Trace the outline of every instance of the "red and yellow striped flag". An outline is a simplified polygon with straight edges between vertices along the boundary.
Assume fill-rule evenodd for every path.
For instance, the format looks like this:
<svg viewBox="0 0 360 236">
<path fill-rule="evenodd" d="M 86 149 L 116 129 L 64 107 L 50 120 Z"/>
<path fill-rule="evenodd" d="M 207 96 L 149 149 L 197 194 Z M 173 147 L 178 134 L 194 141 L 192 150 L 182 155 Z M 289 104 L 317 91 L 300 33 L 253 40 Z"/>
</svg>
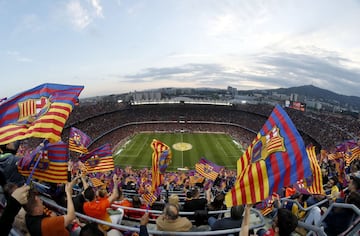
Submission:
<svg viewBox="0 0 360 236">
<path fill-rule="evenodd" d="M 316 157 L 315 148 L 315 146 L 310 146 L 306 148 L 306 152 L 307 152 L 310 163 L 310 165 L 312 173 L 312 182 L 311 186 L 307 188 L 310 194 L 318 194 L 325 195 L 325 193 L 323 187 L 322 172 Z"/>
<path fill-rule="evenodd" d="M 153 140 L 151 144 L 151 148 L 153 149 L 152 158 L 152 191 L 156 191 L 157 189 L 161 184 L 163 180 L 163 174 L 161 174 L 160 169 L 160 157 L 164 151 L 169 151 L 170 149 L 171 148 L 164 143 L 158 140 L 154 139 Z"/>
</svg>

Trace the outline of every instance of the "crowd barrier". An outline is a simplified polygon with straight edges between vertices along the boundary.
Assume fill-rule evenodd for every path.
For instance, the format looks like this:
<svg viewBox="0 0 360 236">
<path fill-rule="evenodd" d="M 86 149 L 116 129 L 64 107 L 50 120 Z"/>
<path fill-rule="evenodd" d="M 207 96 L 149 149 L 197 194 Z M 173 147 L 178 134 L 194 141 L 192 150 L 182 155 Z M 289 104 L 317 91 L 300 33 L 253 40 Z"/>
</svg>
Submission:
<svg viewBox="0 0 360 236">
<path fill-rule="evenodd" d="M 204 235 L 204 232 L 206 232 L 206 235 L 218 235 L 238 233 L 240 232 L 241 228 L 237 228 L 225 230 L 211 231 L 201 231 L 179 232 L 172 232 L 152 230 L 148 230 L 149 234 L 161 235 L 184 236 L 193 236 Z M 76 212 L 76 216 L 81 219 L 91 222 L 95 222 L 101 224 L 107 225 L 115 229 L 122 231 L 126 231 L 139 232 L 140 230 L 139 228 L 122 225 L 114 224 L 105 221 L 99 220 Z M 263 216 L 260 212 L 255 209 L 251 209 L 251 212 L 257 216 L 260 222 L 254 225 L 250 226 L 250 229 L 254 229 L 262 227 L 265 225 L 265 220 Z M 58 205 L 51 200 L 43 198 L 43 202 L 47 205 L 53 208 L 58 210 L 60 212 L 66 212 L 67 209 Z M 160 213 L 160 211 L 149 210 L 150 214 L 152 211 L 153 213 L 157 212 Z M 134 210 L 137 208 L 129 208 Z M 139 210 L 144 210 L 142 209 L 136 209 Z"/>
</svg>

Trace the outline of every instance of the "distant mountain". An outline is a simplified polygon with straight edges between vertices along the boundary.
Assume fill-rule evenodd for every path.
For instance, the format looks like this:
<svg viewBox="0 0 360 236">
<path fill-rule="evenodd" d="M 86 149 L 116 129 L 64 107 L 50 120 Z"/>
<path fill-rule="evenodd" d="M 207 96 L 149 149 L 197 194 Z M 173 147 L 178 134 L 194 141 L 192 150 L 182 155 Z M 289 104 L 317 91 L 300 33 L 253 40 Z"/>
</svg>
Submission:
<svg viewBox="0 0 360 236">
<path fill-rule="evenodd" d="M 273 89 L 267 90 L 265 91 L 274 92 L 290 95 L 291 93 L 295 93 L 306 98 L 307 99 L 313 99 L 324 102 L 327 102 L 331 104 L 336 104 L 341 106 L 342 107 L 350 108 L 351 107 L 353 109 L 360 110 L 360 97 L 355 96 L 351 96 L 341 95 L 325 89 L 319 88 L 315 86 L 311 85 L 307 85 L 303 86 L 286 88 Z"/>
</svg>

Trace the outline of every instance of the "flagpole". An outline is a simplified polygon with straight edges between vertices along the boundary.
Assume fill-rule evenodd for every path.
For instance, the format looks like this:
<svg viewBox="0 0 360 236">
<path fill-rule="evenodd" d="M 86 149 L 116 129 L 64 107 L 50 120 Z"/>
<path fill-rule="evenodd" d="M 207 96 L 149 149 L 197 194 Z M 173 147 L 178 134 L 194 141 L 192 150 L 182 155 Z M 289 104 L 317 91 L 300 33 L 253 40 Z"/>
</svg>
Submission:
<svg viewBox="0 0 360 236">
<path fill-rule="evenodd" d="M 39 162 L 42 157 L 42 154 L 41 156 L 39 155 L 37 160 L 33 167 L 32 171 L 31 172 L 26 181 L 26 185 L 30 185 L 30 183 L 32 179 L 32 177 L 36 168 L 37 168 Z M 42 152 L 44 150 L 45 146 L 48 142 L 49 141 L 45 140 L 40 144 L 41 146 L 41 147 L 39 151 L 37 152 Z M 36 153 L 35 154 L 36 156 Z M 29 167 L 30 169 L 30 166 Z"/>
</svg>

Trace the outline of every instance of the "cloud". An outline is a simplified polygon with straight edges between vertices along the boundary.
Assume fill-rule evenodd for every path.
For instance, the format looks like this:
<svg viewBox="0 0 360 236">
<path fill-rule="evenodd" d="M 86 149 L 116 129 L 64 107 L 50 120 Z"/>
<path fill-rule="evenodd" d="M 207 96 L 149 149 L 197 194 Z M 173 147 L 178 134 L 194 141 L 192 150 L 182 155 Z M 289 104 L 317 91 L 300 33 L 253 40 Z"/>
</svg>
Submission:
<svg viewBox="0 0 360 236">
<path fill-rule="evenodd" d="M 92 0 L 89 2 L 86 1 L 82 3 L 80 0 L 71 0 L 67 3 L 66 8 L 67 12 L 70 17 L 70 20 L 72 24 L 76 29 L 81 30 L 85 29 L 86 28 L 97 18 L 103 18 L 103 9 L 100 3 L 100 0 Z"/>
<path fill-rule="evenodd" d="M 30 63 L 28 62 L 33 62 L 33 60 L 29 58 L 22 55 L 21 54 L 20 52 L 16 51 L 7 51 L 6 54 L 15 60 L 19 62 Z"/>
<path fill-rule="evenodd" d="M 85 28 L 90 24 L 92 20 L 87 10 L 83 7 L 79 1 L 73 0 L 67 4 L 67 10 L 69 14 L 71 17 L 71 21 L 74 26 L 80 30 Z"/>
<path fill-rule="evenodd" d="M 100 5 L 100 0 L 91 0 L 91 3 L 94 8 L 96 11 L 96 15 L 99 17 L 103 17 L 102 8 L 101 3 Z"/>
<path fill-rule="evenodd" d="M 175 81 L 185 83 L 191 82 L 195 86 L 225 87 L 229 85 L 234 86 L 241 90 L 244 89 L 256 89 L 286 87 L 297 86 L 311 84 L 343 94 L 356 95 L 358 94 L 357 88 L 360 88 L 360 67 L 354 68 L 346 65 L 355 63 L 349 59 L 346 59 L 334 53 L 318 55 L 311 55 L 291 53 L 272 53 L 270 54 L 253 55 L 251 59 L 252 63 L 246 66 L 242 65 L 229 67 L 222 64 L 204 64 L 194 63 L 171 67 L 146 68 L 137 73 L 123 76 L 118 76 L 122 82 L 136 83 L 159 82 L 159 86 Z"/>
</svg>

